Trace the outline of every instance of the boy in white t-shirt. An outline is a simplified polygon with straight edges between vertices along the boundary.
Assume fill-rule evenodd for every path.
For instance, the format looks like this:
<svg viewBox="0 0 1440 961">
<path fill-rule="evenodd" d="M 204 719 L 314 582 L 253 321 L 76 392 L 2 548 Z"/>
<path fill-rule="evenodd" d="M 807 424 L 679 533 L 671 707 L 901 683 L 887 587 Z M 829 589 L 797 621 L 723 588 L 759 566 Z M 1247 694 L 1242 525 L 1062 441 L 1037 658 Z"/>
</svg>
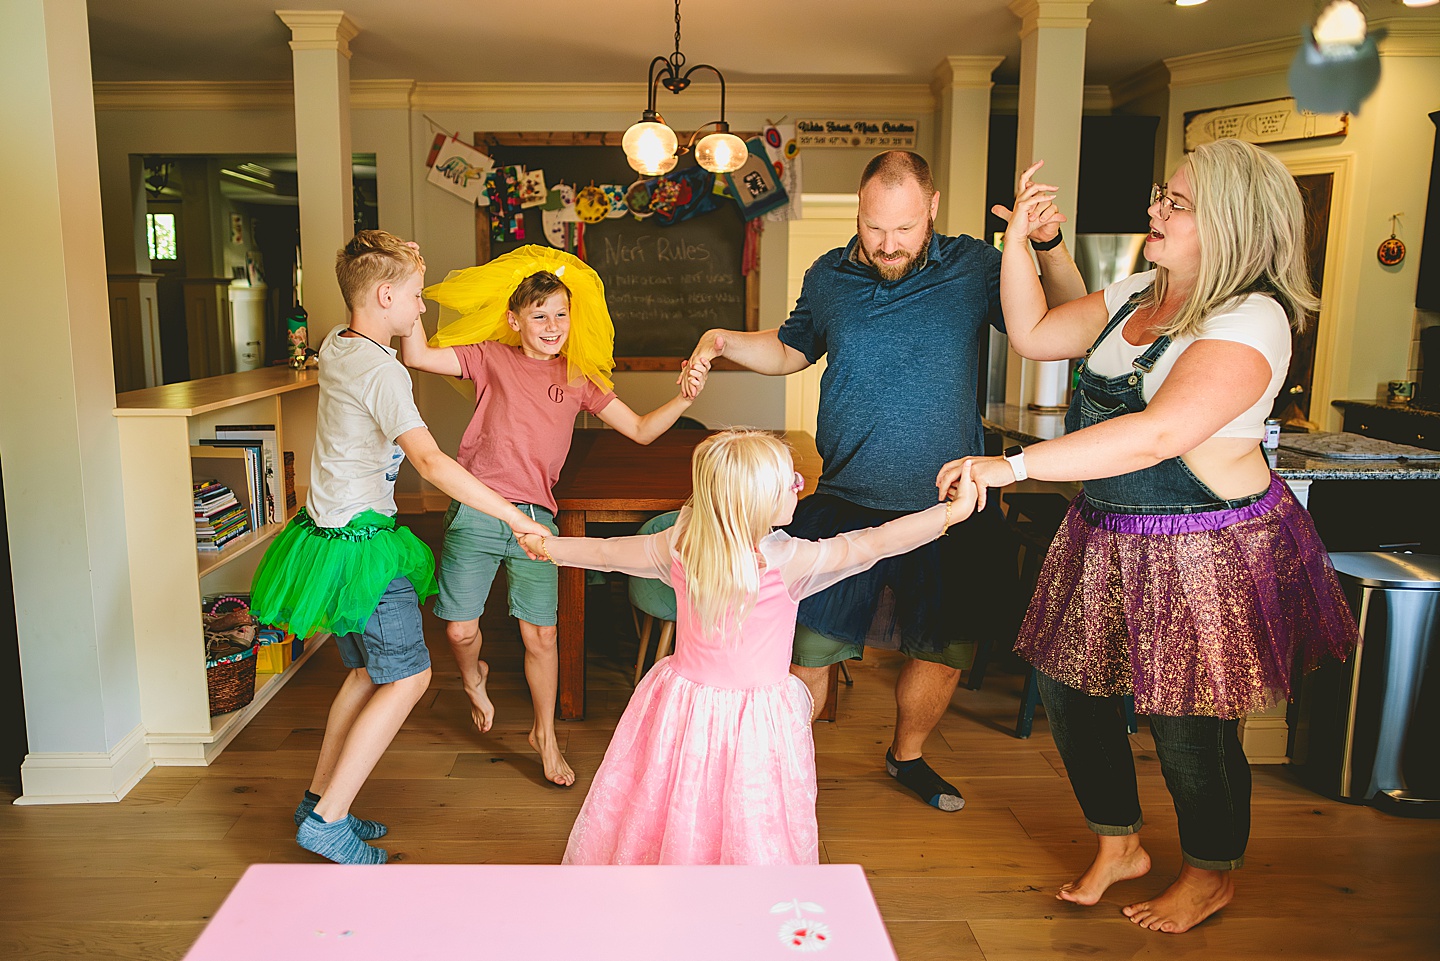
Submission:
<svg viewBox="0 0 1440 961">
<path fill-rule="evenodd" d="M 350 314 L 348 326 L 330 331 L 319 350 L 320 376 L 316 436 L 307 503 L 270 546 L 257 569 L 252 587 L 252 610 L 259 621 L 280 626 L 303 638 L 319 630 L 333 633 L 348 674 L 331 707 L 314 777 L 295 813 L 299 845 L 343 865 L 385 863 L 387 851 L 364 843 L 387 834 L 385 825 L 348 814 L 353 799 L 430 682 L 430 665 L 421 625 L 419 602 L 435 593 L 433 554 L 409 529 L 395 526 L 394 486 L 400 464 L 407 456 L 423 478 L 467 505 L 500 519 L 514 534 L 550 532 L 486 486 L 439 449 L 414 404 L 410 375 L 389 345 L 392 338 L 411 333 L 426 308 L 422 297 L 424 266 L 418 247 L 377 229 L 359 232 L 337 255 L 336 273 Z"/>
</svg>

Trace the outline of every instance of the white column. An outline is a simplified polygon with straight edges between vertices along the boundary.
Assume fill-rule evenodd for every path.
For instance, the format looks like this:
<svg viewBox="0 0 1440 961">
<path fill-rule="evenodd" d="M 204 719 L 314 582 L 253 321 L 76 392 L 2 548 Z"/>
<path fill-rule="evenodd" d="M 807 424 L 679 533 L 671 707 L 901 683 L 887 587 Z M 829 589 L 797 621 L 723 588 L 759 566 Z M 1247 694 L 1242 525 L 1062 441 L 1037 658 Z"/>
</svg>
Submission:
<svg viewBox="0 0 1440 961">
<path fill-rule="evenodd" d="M 1021 20 L 1021 67 L 1016 162 L 1016 175 L 1038 159 L 1046 162 L 1037 177 L 1058 187 L 1058 203 L 1071 220 L 1065 226 L 1066 233 L 1073 237 L 1079 224 L 1075 222 L 1084 84 L 1085 47 L 1089 0 L 1012 0 L 1008 8 Z M 1012 351 L 1007 376 L 1007 402 L 1052 404 L 1064 403 L 1067 398 L 1065 379 L 1066 362 L 1021 361 Z"/>
<path fill-rule="evenodd" d="M 0 287 L 7 291 L 6 370 L 0 381 L 0 440 L 29 750 L 22 769 L 23 803 L 119 800 L 150 766 L 140 715 L 134 629 L 115 400 L 87 18 L 84 0 L 11 0 L 5 7 L 5 29 L 0 31 L 0 89 L 6 90 L 6 147 L 0 151 L 0 209 L 25 241 L 12 244 L 0 262 Z"/>
<path fill-rule="evenodd" d="M 931 83 L 936 102 L 936 126 L 935 155 L 931 160 L 932 173 L 941 196 L 936 230 L 947 235 L 967 234 L 983 240 L 984 233 L 990 102 L 993 71 L 1005 58 L 996 56 L 949 56 L 935 68 Z"/>
<path fill-rule="evenodd" d="M 317 348 L 327 331 L 348 321 L 334 272 L 335 253 L 353 236 L 352 156 L 349 95 L 349 42 L 359 30 L 343 11 L 279 10 L 276 15 L 292 30 L 297 162 L 301 244 L 303 304 L 309 316 L 310 342 Z"/>
</svg>

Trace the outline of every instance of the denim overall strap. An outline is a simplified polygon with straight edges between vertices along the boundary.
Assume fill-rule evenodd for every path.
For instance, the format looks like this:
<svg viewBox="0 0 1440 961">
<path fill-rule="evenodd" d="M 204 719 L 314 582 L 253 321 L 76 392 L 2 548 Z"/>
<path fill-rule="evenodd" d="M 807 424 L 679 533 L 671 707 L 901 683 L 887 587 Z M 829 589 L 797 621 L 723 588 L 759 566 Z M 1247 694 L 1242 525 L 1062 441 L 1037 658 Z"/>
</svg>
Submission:
<svg viewBox="0 0 1440 961">
<path fill-rule="evenodd" d="M 1105 512 L 1123 514 L 1178 514 L 1216 510 L 1242 505 L 1221 499 L 1197 478 L 1177 456 L 1137 471 L 1084 482 L 1085 498 L 1093 507 Z M 1071 433 L 1123 415 L 1143 411 L 1147 405 L 1144 395 L 1144 380 L 1171 344 L 1169 336 L 1161 336 L 1133 360 L 1130 373 L 1109 377 L 1096 374 L 1087 363 L 1081 365 L 1076 389 L 1066 416 L 1066 430 Z M 1105 338 L 1111 335 L 1136 309 L 1143 291 L 1133 296 L 1117 311 L 1086 355 L 1087 359 Z"/>
</svg>

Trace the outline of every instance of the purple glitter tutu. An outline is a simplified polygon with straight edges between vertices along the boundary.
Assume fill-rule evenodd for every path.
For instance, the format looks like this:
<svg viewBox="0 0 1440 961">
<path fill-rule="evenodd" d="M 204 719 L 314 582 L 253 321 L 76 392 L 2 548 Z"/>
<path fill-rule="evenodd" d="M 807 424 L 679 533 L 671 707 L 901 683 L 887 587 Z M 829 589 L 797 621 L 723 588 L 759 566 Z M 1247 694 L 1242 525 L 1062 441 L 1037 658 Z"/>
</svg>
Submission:
<svg viewBox="0 0 1440 961">
<path fill-rule="evenodd" d="M 1289 696 L 1293 670 L 1311 670 L 1326 654 L 1343 660 L 1356 643 L 1357 629 L 1327 553 L 1308 514 L 1277 475 L 1259 501 L 1240 508 L 1185 514 L 1145 515 L 1107 513 L 1090 506 L 1082 494 L 1076 497 L 1045 558 L 1038 585 L 1016 643 L 1016 652 L 1057 681 L 1096 696 L 1132 694 L 1139 714 L 1233 718 L 1253 713 Z"/>
</svg>

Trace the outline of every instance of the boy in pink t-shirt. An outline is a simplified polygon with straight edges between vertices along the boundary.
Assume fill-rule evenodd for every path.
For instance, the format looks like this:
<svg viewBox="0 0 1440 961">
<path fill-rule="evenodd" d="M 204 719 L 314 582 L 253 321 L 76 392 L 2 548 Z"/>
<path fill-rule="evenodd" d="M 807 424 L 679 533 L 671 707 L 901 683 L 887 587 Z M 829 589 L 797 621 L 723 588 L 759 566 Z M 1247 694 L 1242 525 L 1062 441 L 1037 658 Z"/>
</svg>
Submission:
<svg viewBox="0 0 1440 961">
<path fill-rule="evenodd" d="M 590 268 L 577 260 L 561 268 L 566 280 L 545 269 L 521 279 L 506 303 L 505 322 L 520 337 L 518 347 L 494 340 L 446 347 L 429 347 L 419 326 L 401 342 L 401 359 L 412 368 L 474 381 L 476 409 L 461 441 L 457 460 L 475 476 L 556 534 L 553 489 L 567 456 L 577 413 L 589 412 L 638 443 L 648 444 L 671 426 L 693 401 L 683 393 L 653 411 L 640 416 L 592 376 L 572 377 L 573 358 L 565 356 L 571 336 L 571 296 L 600 297 L 601 305 L 586 304 L 585 316 L 604 316 L 602 288 Z M 529 740 L 541 757 L 546 779 L 566 787 L 575 776 L 559 748 L 554 726 L 558 679 L 557 631 L 558 573 L 553 565 L 528 559 L 505 524 L 453 500 L 446 517 L 435 615 L 444 619 L 477 729 L 485 733 L 492 725 L 495 710 L 486 690 L 488 666 L 479 656 L 482 641 L 478 622 L 499 564 L 506 565 L 510 614 L 518 619 L 525 650 L 524 665 L 535 711 Z M 425 294 L 446 304 L 454 276 Z M 703 371 L 686 375 L 691 396 L 704 386 Z M 587 331 L 587 344 L 571 344 L 572 349 L 591 351 L 597 339 Z M 535 248 L 523 248 L 506 257 L 513 258 Z"/>
</svg>

